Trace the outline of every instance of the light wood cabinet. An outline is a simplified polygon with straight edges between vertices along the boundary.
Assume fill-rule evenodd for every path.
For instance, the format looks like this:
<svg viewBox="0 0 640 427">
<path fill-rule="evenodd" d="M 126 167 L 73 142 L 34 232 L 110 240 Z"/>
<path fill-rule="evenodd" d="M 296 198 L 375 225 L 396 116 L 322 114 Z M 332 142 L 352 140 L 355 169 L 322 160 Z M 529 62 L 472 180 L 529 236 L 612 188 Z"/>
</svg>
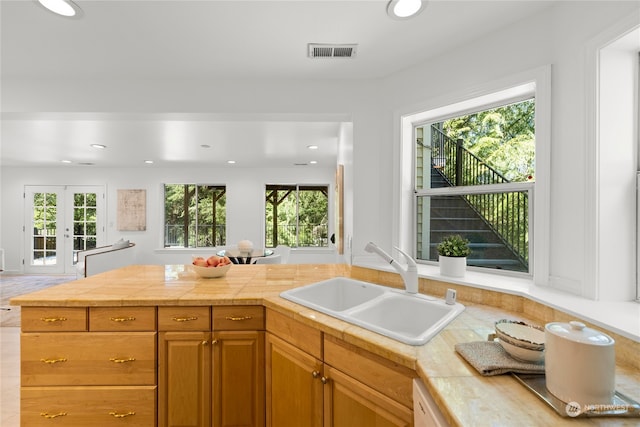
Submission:
<svg viewBox="0 0 640 427">
<path fill-rule="evenodd" d="M 300 426 L 317 427 L 322 427 L 323 413 L 323 385 L 320 379 L 323 367 L 322 362 L 311 355 L 288 343 L 272 334 L 268 333 L 266 340 L 266 391 L 267 427 L 296 427 Z"/>
<path fill-rule="evenodd" d="M 21 307 L 21 330 L 24 332 L 61 332 L 84 331 L 88 331 L 88 325 L 87 308 L 83 307 Z"/>
<path fill-rule="evenodd" d="M 326 379 L 324 394 L 324 427 L 408 427 L 413 425 L 413 411 L 361 382 L 330 366 L 325 364 L 324 369 L 324 375 Z"/>
<path fill-rule="evenodd" d="M 123 426 L 147 427 L 156 425 L 156 386 L 98 386 L 94 387 L 72 386 L 63 387 L 26 387 L 21 390 L 21 425 L 27 427 L 48 427 L 52 426 L 77 427 L 98 426 L 102 427 Z"/>
<path fill-rule="evenodd" d="M 267 311 L 266 365 L 267 403 L 267 427 L 294 427 L 302 425 L 317 427 L 413 427 L 412 394 L 412 378 L 416 375 L 413 371 L 336 338 L 320 334 L 320 339 L 298 334 L 306 331 L 308 326 L 273 311 Z M 320 351 L 319 357 L 302 350 L 298 344 L 315 352 Z"/>
<path fill-rule="evenodd" d="M 264 331 L 219 331 L 213 333 L 212 349 L 213 353 L 213 427 L 261 427 L 265 425 L 265 390 L 264 377 L 265 373 L 264 356 Z"/>
<path fill-rule="evenodd" d="M 118 333 L 111 332 L 89 333 L 63 332 L 65 333 L 23 333 L 21 337 L 21 386 L 68 385 L 155 385 L 156 377 L 156 332 L 140 332 Z"/>
<path fill-rule="evenodd" d="M 21 358 L 21 425 L 28 427 L 46 425 L 73 426 L 77 427 L 91 425 L 110 426 L 126 424 L 132 426 L 153 426 L 156 422 L 156 349 L 155 310 L 142 310 L 152 317 L 153 321 L 134 327 L 141 332 L 130 332 L 117 327 L 97 327 L 102 332 L 91 332 L 89 308 L 45 307 L 31 307 L 22 311 Z M 118 315 L 106 309 L 103 313 L 107 319 Z M 130 311 L 132 317 L 140 315 L 135 309 Z"/>
<path fill-rule="evenodd" d="M 261 306 L 234 306 L 230 307 L 213 307 L 213 333 L 210 326 L 208 312 L 200 307 L 162 307 L 158 314 L 159 328 L 170 329 L 159 333 L 159 373 L 158 377 L 159 395 L 159 426 L 204 427 L 263 427 L 264 423 L 264 311 Z M 199 324 L 203 330 L 194 331 L 194 325 Z"/>
<path fill-rule="evenodd" d="M 159 332 L 158 372 L 158 413 L 159 426 L 205 427 L 210 425 L 211 402 L 211 355 L 210 332 L 206 331 L 197 332 L 191 331 L 181 332 L 177 331 Z"/>
</svg>

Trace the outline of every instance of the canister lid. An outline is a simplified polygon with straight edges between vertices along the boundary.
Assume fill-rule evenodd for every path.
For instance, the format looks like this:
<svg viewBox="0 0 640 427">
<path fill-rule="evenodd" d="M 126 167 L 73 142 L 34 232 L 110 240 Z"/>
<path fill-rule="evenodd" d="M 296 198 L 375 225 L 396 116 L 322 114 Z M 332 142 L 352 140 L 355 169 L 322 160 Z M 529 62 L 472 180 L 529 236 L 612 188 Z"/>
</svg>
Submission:
<svg viewBox="0 0 640 427">
<path fill-rule="evenodd" d="M 612 345 L 616 342 L 611 337 L 599 331 L 587 327 L 584 323 L 577 321 L 571 321 L 567 323 L 559 322 L 554 322 L 546 324 L 546 330 L 561 337 L 577 342 L 591 345 L 604 346 Z"/>
</svg>

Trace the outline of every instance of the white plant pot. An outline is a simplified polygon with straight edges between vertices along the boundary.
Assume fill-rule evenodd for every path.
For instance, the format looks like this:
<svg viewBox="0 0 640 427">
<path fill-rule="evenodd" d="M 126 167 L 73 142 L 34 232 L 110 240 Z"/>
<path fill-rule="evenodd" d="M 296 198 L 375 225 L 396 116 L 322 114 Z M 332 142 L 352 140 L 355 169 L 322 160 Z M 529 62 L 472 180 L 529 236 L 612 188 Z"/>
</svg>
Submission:
<svg viewBox="0 0 640 427">
<path fill-rule="evenodd" d="M 444 276 L 455 277 L 465 277 L 467 257 L 450 257 L 439 255 L 440 274 Z"/>
</svg>

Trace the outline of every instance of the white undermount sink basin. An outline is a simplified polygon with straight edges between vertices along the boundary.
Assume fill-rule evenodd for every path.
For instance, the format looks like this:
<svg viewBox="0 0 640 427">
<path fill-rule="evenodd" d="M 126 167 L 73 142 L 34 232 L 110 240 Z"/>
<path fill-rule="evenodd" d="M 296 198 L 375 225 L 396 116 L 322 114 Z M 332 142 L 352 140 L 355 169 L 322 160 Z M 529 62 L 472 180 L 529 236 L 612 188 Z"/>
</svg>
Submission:
<svg viewBox="0 0 640 427">
<path fill-rule="evenodd" d="M 421 345 L 425 343 L 441 330 L 464 310 L 464 306 L 458 303 L 446 304 L 444 300 L 420 294 L 409 294 L 404 291 L 344 277 L 331 279 L 294 289 L 280 293 L 283 298 L 389 337 L 410 345 Z"/>
</svg>

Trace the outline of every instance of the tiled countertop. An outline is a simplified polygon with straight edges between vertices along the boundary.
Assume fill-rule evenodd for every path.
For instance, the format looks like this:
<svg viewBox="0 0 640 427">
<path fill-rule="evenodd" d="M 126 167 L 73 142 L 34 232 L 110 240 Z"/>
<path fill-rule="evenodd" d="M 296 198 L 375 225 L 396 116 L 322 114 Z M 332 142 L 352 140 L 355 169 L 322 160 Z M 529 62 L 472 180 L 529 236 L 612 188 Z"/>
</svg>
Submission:
<svg viewBox="0 0 640 427">
<path fill-rule="evenodd" d="M 398 275 L 342 265 L 264 265 L 234 266 L 223 279 L 200 279 L 185 266 L 130 266 L 11 299 L 11 305 L 32 306 L 103 306 L 188 305 L 263 305 L 400 364 L 416 370 L 452 425 L 473 426 L 592 426 L 596 425 L 619 426 L 639 425 L 640 419 L 608 418 L 563 418 L 509 375 L 483 377 L 453 350 L 456 343 L 483 340 L 492 332 L 494 321 L 503 318 L 519 319 L 540 324 L 552 320 L 566 321 L 562 314 L 524 301 L 489 292 L 457 288 L 459 301 L 466 306 L 466 310 L 433 339 L 423 346 L 409 346 L 280 298 L 281 291 L 338 276 L 347 276 L 396 287 L 401 283 Z M 640 402 L 639 343 L 617 338 L 616 351 L 618 363 L 616 373 L 617 390 Z M 421 292 L 441 296 L 443 289 L 452 285 L 420 279 Z"/>
</svg>

